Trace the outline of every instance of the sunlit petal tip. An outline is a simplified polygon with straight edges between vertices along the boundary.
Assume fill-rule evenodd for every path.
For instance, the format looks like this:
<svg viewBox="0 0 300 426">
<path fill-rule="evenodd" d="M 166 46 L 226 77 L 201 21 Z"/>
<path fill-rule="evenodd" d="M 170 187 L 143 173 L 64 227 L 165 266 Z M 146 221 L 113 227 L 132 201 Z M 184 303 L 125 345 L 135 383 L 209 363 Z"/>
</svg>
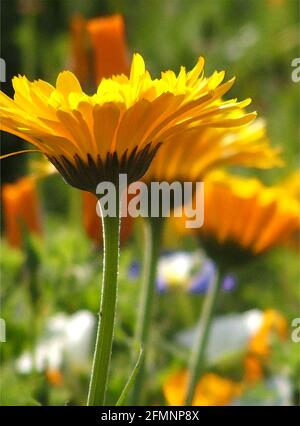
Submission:
<svg viewBox="0 0 300 426">
<path fill-rule="evenodd" d="M 76 76 L 70 71 L 65 70 L 65 71 L 60 72 L 57 78 L 56 83 L 56 89 L 62 93 L 66 95 L 72 92 L 77 92 L 81 93 L 82 89 L 80 84 Z"/>
<path fill-rule="evenodd" d="M 241 124 L 248 124 L 252 122 L 256 119 L 258 113 L 255 111 L 247 114 L 246 114 L 242 117 L 241 118 Z"/>
<path fill-rule="evenodd" d="M 195 66 L 194 67 L 191 71 L 191 72 L 196 71 L 197 71 L 198 75 L 200 75 L 200 74 L 203 70 L 205 64 L 205 60 L 203 56 L 199 56 L 198 60 Z"/>
<path fill-rule="evenodd" d="M 243 101 L 241 103 L 244 107 L 250 105 L 252 102 L 252 98 L 248 97 L 250 98 L 247 98 Z"/>
<path fill-rule="evenodd" d="M 24 89 L 27 88 L 28 84 L 28 81 L 26 77 L 20 74 L 17 75 L 19 76 L 14 76 L 12 80 L 12 84 L 16 94 L 16 92 L 21 92 L 23 88 Z"/>
<path fill-rule="evenodd" d="M 214 89 L 221 84 L 224 79 L 225 75 L 225 71 L 215 71 L 209 79 L 208 81 L 208 85 L 212 88 Z"/>
<path fill-rule="evenodd" d="M 130 73 L 130 80 L 134 81 L 135 80 L 145 73 L 145 63 L 143 58 L 139 53 L 135 53 L 133 56 L 131 68 Z"/>
<path fill-rule="evenodd" d="M 204 64 L 205 62 L 203 57 L 201 56 L 200 55 L 196 64 L 192 70 L 188 72 L 187 73 L 187 80 L 190 85 L 193 85 L 199 78 L 200 80 L 203 78 L 204 70 Z"/>
<path fill-rule="evenodd" d="M 228 84 L 229 85 L 229 89 L 233 86 L 236 80 L 236 76 L 234 76 L 228 80 L 225 84 Z"/>
<path fill-rule="evenodd" d="M 256 118 L 258 113 L 255 110 L 254 112 L 246 113 L 248 114 L 243 114 L 242 116 L 235 118 L 233 118 L 233 122 L 235 119 L 237 123 L 240 123 L 240 125 L 244 125 L 252 123 Z"/>
<path fill-rule="evenodd" d="M 203 56 L 199 56 L 197 64 L 200 68 L 201 65 L 203 67 L 205 63 L 205 58 Z"/>
</svg>

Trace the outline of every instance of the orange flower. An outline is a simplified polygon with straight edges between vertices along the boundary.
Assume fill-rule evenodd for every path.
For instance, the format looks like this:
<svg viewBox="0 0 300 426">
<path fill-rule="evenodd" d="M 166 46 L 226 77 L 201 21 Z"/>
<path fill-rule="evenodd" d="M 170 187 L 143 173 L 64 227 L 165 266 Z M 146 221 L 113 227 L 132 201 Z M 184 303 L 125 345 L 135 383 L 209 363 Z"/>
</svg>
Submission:
<svg viewBox="0 0 300 426">
<path fill-rule="evenodd" d="M 195 392 L 193 403 L 194 406 L 222 406 L 230 404 L 233 399 L 241 394 L 242 389 L 242 385 L 212 373 L 206 373 L 200 380 L 197 385 Z M 163 386 L 163 392 L 168 404 L 171 405 L 184 405 L 185 391 L 187 383 L 187 370 L 183 370 L 169 377 Z"/>
<path fill-rule="evenodd" d="M 88 20 L 79 15 L 76 15 L 72 18 L 70 27 L 71 41 L 72 68 L 75 74 L 83 86 L 88 87 L 91 85 L 96 86 L 102 78 L 108 78 L 113 75 L 122 74 L 128 75 L 130 70 L 128 56 L 128 51 L 125 36 L 124 21 L 122 15 L 115 15 L 104 17 L 99 17 Z"/>
<path fill-rule="evenodd" d="M 129 64 L 127 52 L 127 48 L 125 38 L 125 31 L 123 18 L 119 15 L 114 15 L 112 16 L 95 18 L 88 21 L 87 28 L 91 41 L 93 47 L 96 82 L 99 83 L 102 78 L 108 78 L 113 75 L 129 73 Z"/>
<path fill-rule="evenodd" d="M 39 234 L 41 233 L 41 220 L 35 180 L 29 177 L 23 177 L 15 183 L 9 184 L 4 184 L 2 188 L 2 196 L 4 213 L 5 227 L 5 235 L 10 244 L 16 247 L 20 247 L 22 240 L 22 226 L 25 226 L 28 231 Z"/>
<path fill-rule="evenodd" d="M 245 358 L 244 361 L 244 381 L 248 384 L 252 384 L 256 383 L 262 379 L 263 377 L 263 368 L 262 364 L 260 360 L 256 355 L 248 353 Z"/>
<path fill-rule="evenodd" d="M 89 42 L 87 33 L 86 28 L 86 20 L 80 15 L 75 15 L 71 20 L 70 28 L 71 44 L 71 67 L 79 80 L 82 84 L 87 85 L 94 79 L 91 75 L 89 55 Z"/>
<path fill-rule="evenodd" d="M 48 369 L 46 372 L 46 378 L 49 384 L 53 386 L 58 387 L 62 386 L 63 382 L 63 377 L 61 372 L 57 369 L 53 369 L 55 368 L 51 369 Z"/>
</svg>

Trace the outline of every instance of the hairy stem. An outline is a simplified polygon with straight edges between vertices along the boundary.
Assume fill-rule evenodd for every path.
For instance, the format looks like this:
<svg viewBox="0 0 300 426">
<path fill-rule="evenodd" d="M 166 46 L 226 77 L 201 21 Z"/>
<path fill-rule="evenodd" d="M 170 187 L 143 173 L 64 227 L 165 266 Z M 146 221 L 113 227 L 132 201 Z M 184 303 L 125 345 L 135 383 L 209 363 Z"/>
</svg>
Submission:
<svg viewBox="0 0 300 426">
<path fill-rule="evenodd" d="M 91 376 L 87 404 L 89 406 L 101 406 L 105 404 L 106 394 L 111 357 L 116 307 L 117 291 L 118 265 L 119 257 L 119 232 L 120 228 L 119 209 L 119 203 L 117 200 L 117 211 L 116 217 L 102 216 L 104 252 L 103 267 L 103 275 L 101 299 L 98 328 Z"/>
</svg>

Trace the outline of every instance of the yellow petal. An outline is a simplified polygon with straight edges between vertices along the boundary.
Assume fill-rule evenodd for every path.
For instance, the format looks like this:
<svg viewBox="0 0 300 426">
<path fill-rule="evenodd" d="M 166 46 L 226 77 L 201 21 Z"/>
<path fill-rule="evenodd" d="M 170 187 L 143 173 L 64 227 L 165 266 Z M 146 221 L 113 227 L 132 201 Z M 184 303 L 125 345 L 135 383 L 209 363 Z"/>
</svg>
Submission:
<svg viewBox="0 0 300 426">
<path fill-rule="evenodd" d="M 78 93 L 82 93 L 82 89 L 80 84 L 78 80 L 72 72 L 68 71 L 62 71 L 58 76 L 56 83 L 56 89 L 63 94 L 63 96 L 67 99 L 68 99 L 68 95 L 73 92 Z"/>
</svg>

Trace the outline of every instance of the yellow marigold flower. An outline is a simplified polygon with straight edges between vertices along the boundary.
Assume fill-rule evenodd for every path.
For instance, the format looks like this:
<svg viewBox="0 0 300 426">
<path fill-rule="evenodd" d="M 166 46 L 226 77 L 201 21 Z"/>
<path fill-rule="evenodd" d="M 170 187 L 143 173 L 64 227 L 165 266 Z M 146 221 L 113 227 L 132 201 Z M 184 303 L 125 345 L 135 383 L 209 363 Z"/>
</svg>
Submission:
<svg viewBox="0 0 300 426">
<path fill-rule="evenodd" d="M 193 129 L 186 131 L 183 135 L 179 134 L 172 137 L 161 147 L 156 156 L 155 162 L 152 163 L 144 178 L 145 182 L 158 181 L 166 181 L 170 182 L 177 181 L 189 181 L 193 182 L 201 180 L 204 175 L 213 168 L 228 165 L 237 165 L 250 167 L 267 168 L 283 165 L 279 155 L 279 150 L 271 147 L 270 142 L 266 135 L 266 129 L 264 119 L 257 119 L 252 124 L 234 128 L 224 128 L 204 127 L 200 129 Z"/>
<path fill-rule="evenodd" d="M 189 72 L 182 66 L 177 77 L 173 71 L 162 72 L 160 79 L 152 79 L 145 67 L 143 58 L 137 53 L 133 59 L 129 77 L 121 75 L 101 80 L 96 93 L 90 96 L 83 92 L 79 82 L 71 72 L 65 71 L 59 74 L 55 87 L 41 80 L 31 82 L 24 76 L 14 77 L 13 82 L 15 93 L 13 100 L 0 91 L 0 107 L 1 129 L 25 139 L 48 157 L 69 184 L 80 189 L 87 190 L 94 193 L 99 182 L 108 180 L 114 182 L 120 173 L 127 173 L 129 183 L 141 178 L 147 170 L 160 145 L 179 132 L 184 133 L 191 125 L 197 127 L 210 126 L 219 127 L 243 125 L 254 119 L 255 113 L 245 114 L 243 109 L 250 101 L 237 102 L 236 100 L 223 101 L 222 96 L 229 90 L 233 83 L 233 79 L 223 84 L 224 72 L 215 72 L 207 79 L 203 74 L 204 59 L 200 58 L 194 68 Z M 232 116 L 232 111 L 236 111 L 236 116 Z"/>
<path fill-rule="evenodd" d="M 192 405 L 197 406 L 222 406 L 230 404 L 234 398 L 240 395 L 242 390 L 242 385 L 212 373 L 206 373 L 200 380 L 197 385 Z M 182 405 L 184 404 L 187 381 L 187 370 L 183 370 L 169 377 L 163 385 L 163 392 L 167 402 L 170 405 Z"/>
<path fill-rule="evenodd" d="M 4 218 L 4 230 L 5 236 L 10 244 L 16 247 L 20 247 L 22 243 L 22 228 L 23 226 L 29 231 L 36 234 L 41 234 L 42 230 L 40 207 L 39 205 L 35 179 L 28 177 L 24 177 L 13 183 L 3 184 L 2 189 L 2 195 Z"/>
<path fill-rule="evenodd" d="M 299 217 L 300 207 L 299 200 L 278 185 L 266 187 L 257 178 L 244 178 L 230 175 L 220 171 L 210 173 L 205 182 L 205 191 L 204 202 L 205 209 L 204 225 L 196 231 L 207 250 L 213 258 L 219 255 L 221 260 L 228 255 L 236 261 L 240 253 L 242 259 L 245 255 L 258 254 L 284 241 L 299 228 Z"/>
</svg>

